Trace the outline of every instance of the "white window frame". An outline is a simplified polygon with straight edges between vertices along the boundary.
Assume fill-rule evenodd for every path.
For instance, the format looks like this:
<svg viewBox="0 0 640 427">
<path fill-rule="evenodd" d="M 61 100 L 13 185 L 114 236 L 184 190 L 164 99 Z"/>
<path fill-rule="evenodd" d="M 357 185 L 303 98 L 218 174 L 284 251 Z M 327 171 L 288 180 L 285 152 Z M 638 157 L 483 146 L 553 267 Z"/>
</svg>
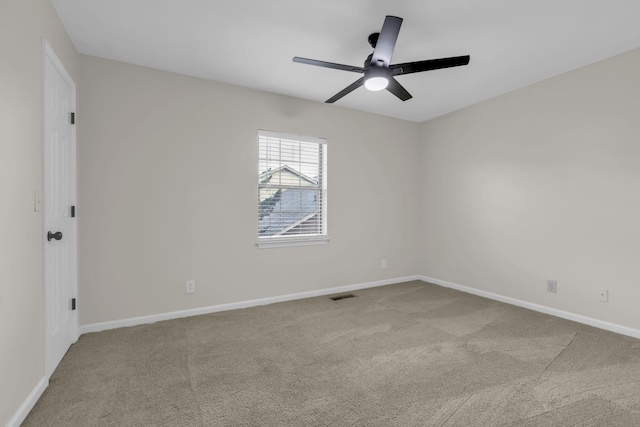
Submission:
<svg viewBox="0 0 640 427">
<path fill-rule="evenodd" d="M 319 183 L 319 188 L 321 196 L 321 233 L 317 234 L 307 234 L 283 236 L 268 236 L 260 237 L 257 223 L 256 232 L 258 233 L 256 246 L 259 248 L 268 248 L 292 246 L 300 246 L 324 244 L 329 243 L 327 223 L 327 158 L 327 140 L 324 138 L 277 132 L 262 130 L 258 130 L 258 162 L 265 159 L 260 159 L 260 142 L 261 138 L 273 138 L 283 140 L 301 142 L 307 142 L 317 144 L 322 144 L 322 157 L 320 167 L 321 169 Z M 260 179 L 258 176 L 258 195 L 260 192 L 260 188 L 265 188 L 260 186 Z M 257 203 L 255 213 L 259 215 L 259 206 Z M 279 186 L 275 185 L 270 188 L 279 188 Z M 262 171 L 258 171 L 258 175 Z M 259 196 L 255 199 L 259 200 Z"/>
</svg>

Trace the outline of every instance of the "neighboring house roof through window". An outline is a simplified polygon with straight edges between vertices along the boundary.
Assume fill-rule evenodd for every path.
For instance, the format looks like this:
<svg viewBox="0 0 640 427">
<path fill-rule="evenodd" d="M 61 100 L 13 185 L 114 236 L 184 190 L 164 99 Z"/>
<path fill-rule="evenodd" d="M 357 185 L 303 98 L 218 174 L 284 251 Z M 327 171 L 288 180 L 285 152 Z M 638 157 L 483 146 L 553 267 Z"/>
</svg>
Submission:
<svg viewBox="0 0 640 427">
<path fill-rule="evenodd" d="M 296 241 L 302 239 L 326 239 L 326 141 L 318 138 L 293 136 L 284 134 L 277 134 L 260 130 L 259 137 L 258 215 L 258 243 L 269 241 Z"/>
</svg>

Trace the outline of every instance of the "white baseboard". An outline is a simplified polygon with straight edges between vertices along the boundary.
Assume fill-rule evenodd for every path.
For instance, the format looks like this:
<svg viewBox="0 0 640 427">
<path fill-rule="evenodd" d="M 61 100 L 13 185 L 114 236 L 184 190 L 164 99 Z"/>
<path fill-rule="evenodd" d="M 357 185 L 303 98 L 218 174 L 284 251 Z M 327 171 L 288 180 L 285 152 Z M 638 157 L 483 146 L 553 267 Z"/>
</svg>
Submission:
<svg viewBox="0 0 640 427">
<path fill-rule="evenodd" d="M 8 422 L 7 421 L 6 427 L 19 427 L 23 421 L 24 421 L 31 410 L 35 405 L 40 397 L 47 387 L 49 381 L 48 377 L 44 376 L 40 380 Z"/>
<path fill-rule="evenodd" d="M 239 302 L 164 313 L 80 326 L 80 334 L 151 323 L 159 321 L 245 308 L 301 299 L 334 294 L 387 285 L 415 280 L 419 280 L 471 294 L 540 312 L 628 336 L 640 339 L 640 330 L 548 307 L 485 291 L 422 275 L 404 277 L 311 291 Z M 37 384 L 7 424 L 6 427 L 19 427 L 36 403 L 48 385 L 48 379 L 45 375 Z"/>
<path fill-rule="evenodd" d="M 327 295 L 392 284 L 405 282 L 415 280 L 423 280 L 417 275 L 344 286 L 317 290 L 298 293 L 245 301 L 171 312 L 125 319 L 113 321 L 89 324 L 80 326 L 80 334 L 103 331 L 123 327 L 127 327 L 152 323 L 160 321 L 218 312 L 239 309 L 307 298 Z"/>
<path fill-rule="evenodd" d="M 556 309 L 497 294 L 492 293 L 426 276 L 418 276 L 420 280 L 444 287 L 455 289 L 460 291 L 517 306 L 562 318 L 613 332 L 631 337 L 640 339 L 640 330 L 612 323 L 577 314 Z"/>
</svg>

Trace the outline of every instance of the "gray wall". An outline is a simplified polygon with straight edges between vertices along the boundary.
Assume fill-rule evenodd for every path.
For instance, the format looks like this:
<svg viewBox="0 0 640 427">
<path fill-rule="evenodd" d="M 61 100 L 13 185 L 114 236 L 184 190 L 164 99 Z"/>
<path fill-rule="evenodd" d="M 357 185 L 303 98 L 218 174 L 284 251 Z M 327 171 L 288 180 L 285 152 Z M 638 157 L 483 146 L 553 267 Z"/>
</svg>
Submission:
<svg viewBox="0 0 640 427">
<path fill-rule="evenodd" d="M 640 49 L 485 102 L 423 124 L 417 124 L 163 72 L 77 54 L 48 0 L 0 0 L 0 180 L 1 192 L 0 291 L 0 425 L 6 423 L 44 376 L 42 215 L 33 211 L 33 190 L 42 190 L 42 37 L 47 38 L 79 86 L 79 129 L 80 325 L 420 274 L 639 329 L 640 321 L 634 302 L 639 299 L 638 274 L 640 194 L 638 190 L 640 147 Z M 324 136 L 329 139 L 329 244 L 298 248 L 256 249 L 256 129 Z M 598 287 L 610 289 L 609 304 L 595 301 Z M 558 279 L 558 295 L 545 292 L 545 279 Z M 197 294 L 185 295 L 184 280 L 196 279 Z M 386 270 L 379 268 L 382 257 L 390 263 Z"/>
<path fill-rule="evenodd" d="M 48 0 L 0 0 L 0 107 L 0 240 L 0 425 L 5 425 L 32 390 L 44 376 L 43 263 L 43 218 L 41 212 L 34 212 L 34 190 L 42 191 L 42 38 L 46 38 L 67 69 L 77 83 L 78 60 L 76 52 L 59 20 L 55 11 Z"/>
<path fill-rule="evenodd" d="M 422 225 L 422 273 L 431 277 L 621 325 L 639 329 L 640 271 L 640 48 L 616 57 L 513 92 L 425 123 L 423 127 L 422 179 L 423 187 Z M 609 288 L 610 303 L 597 302 L 598 288 Z M 558 294 L 546 293 L 546 279 L 557 279 Z"/>
<path fill-rule="evenodd" d="M 81 100 L 82 111 L 79 215 L 81 325 L 362 283 L 417 274 L 418 268 L 420 189 L 419 124 L 286 97 L 82 55 Z M 328 141 L 328 225 L 330 242 L 326 245 L 264 249 L 257 249 L 257 129 L 326 137 Z M 185 294 L 185 280 L 196 280 L 196 294 Z M 388 269 L 381 269 L 382 258 L 388 259 Z"/>
</svg>

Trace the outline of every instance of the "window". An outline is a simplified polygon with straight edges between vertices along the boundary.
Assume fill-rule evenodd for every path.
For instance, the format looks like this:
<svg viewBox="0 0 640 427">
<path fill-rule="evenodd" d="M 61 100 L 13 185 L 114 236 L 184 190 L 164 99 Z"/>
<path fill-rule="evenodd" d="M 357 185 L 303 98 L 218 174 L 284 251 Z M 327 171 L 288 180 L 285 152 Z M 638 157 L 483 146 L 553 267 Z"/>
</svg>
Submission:
<svg viewBox="0 0 640 427">
<path fill-rule="evenodd" d="M 267 247 L 324 243 L 328 242 L 327 233 L 327 148 L 326 139 L 278 133 L 260 130 L 258 134 L 259 151 L 258 170 L 258 247 Z"/>
</svg>

